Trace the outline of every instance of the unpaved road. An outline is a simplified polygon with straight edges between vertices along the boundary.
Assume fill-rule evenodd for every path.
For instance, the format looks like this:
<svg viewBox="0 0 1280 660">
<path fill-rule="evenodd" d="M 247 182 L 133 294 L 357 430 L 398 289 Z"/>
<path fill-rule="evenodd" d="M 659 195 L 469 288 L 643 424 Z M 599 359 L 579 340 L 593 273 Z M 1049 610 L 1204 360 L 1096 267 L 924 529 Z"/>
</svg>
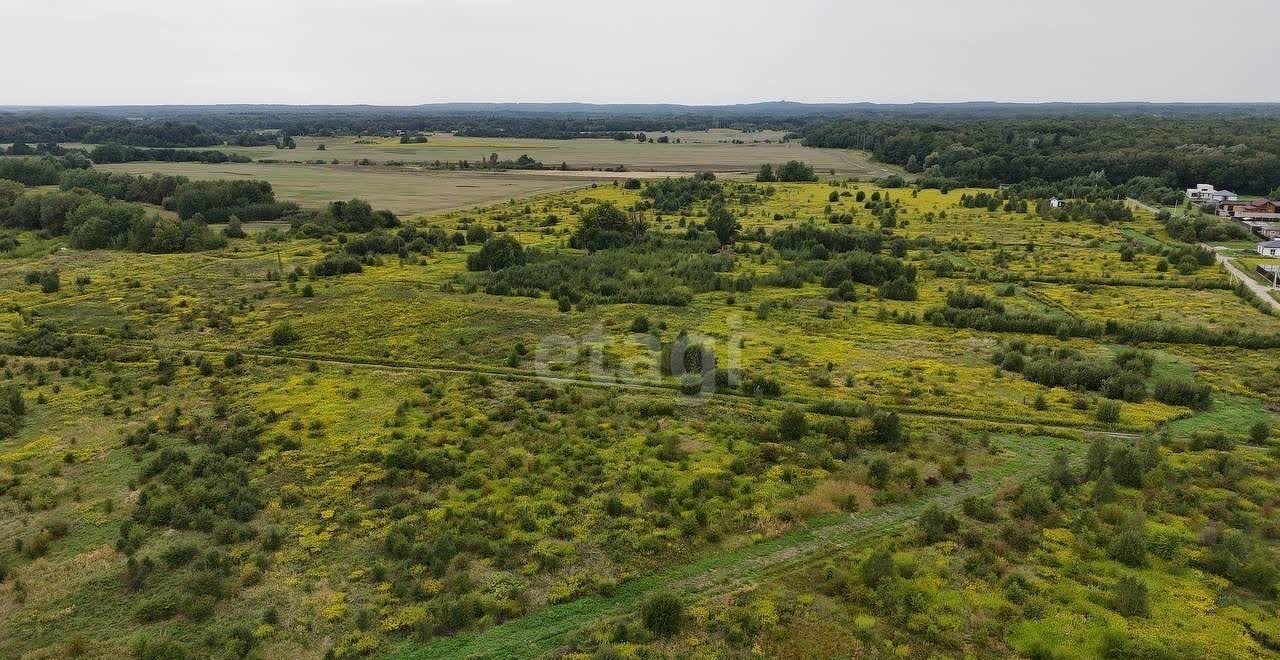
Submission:
<svg viewBox="0 0 1280 660">
<path fill-rule="evenodd" d="M 1229 257 L 1222 252 L 1220 248 L 1204 244 L 1200 244 L 1205 248 L 1213 251 L 1218 262 L 1237 280 L 1244 283 L 1257 297 L 1266 302 L 1275 310 L 1280 311 L 1280 302 L 1271 295 L 1271 288 L 1257 281 L 1230 261 Z"/>
<path fill-rule="evenodd" d="M 1214 252 L 1217 262 L 1223 266 L 1234 279 L 1243 283 L 1259 298 L 1266 302 L 1276 311 L 1280 311 L 1280 302 L 1271 295 L 1271 288 L 1259 282 L 1232 263 L 1227 255 L 1223 253 L 1224 248 L 1201 243 L 1201 247 Z M 1158 209 L 1130 197 L 1128 201 L 1141 208 L 1152 213 L 1157 213 Z"/>
</svg>

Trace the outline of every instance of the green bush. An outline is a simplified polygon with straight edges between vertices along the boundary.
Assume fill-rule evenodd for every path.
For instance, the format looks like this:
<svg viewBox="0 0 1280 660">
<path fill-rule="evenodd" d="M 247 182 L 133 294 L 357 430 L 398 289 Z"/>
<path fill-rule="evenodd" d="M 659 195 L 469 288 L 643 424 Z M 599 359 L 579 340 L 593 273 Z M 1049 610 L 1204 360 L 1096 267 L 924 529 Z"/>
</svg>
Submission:
<svg viewBox="0 0 1280 660">
<path fill-rule="evenodd" d="M 287 321 L 281 321 L 272 329 L 271 336 L 271 343 L 275 346 L 284 346 L 298 341 L 301 337 L 300 333 Z"/>
<path fill-rule="evenodd" d="M 509 236 L 499 236 L 485 241 L 480 251 L 468 256 L 466 264 L 467 269 L 471 271 L 496 271 L 526 263 L 526 255 L 523 245 L 517 240 Z"/>
<path fill-rule="evenodd" d="M 676 595 L 669 593 L 660 593 L 649 598 L 642 606 L 642 620 L 645 627 L 656 635 L 663 637 L 668 637 L 678 632 L 683 622 L 684 612 L 684 604 Z"/>
<path fill-rule="evenodd" d="M 1095 418 L 1100 422 L 1106 424 L 1115 424 L 1119 421 L 1121 409 L 1119 402 L 1110 400 L 1103 400 L 1098 403 L 1095 413 Z"/>
<path fill-rule="evenodd" d="M 1154 387 L 1153 395 L 1156 400 L 1171 405 L 1184 406 L 1199 410 L 1208 408 L 1211 402 L 1212 391 L 1209 385 L 1199 385 L 1189 378 L 1164 377 L 1158 380 Z"/>
<path fill-rule="evenodd" d="M 1126 617 L 1146 617 L 1149 613 L 1148 591 L 1146 584 L 1139 579 L 1125 574 L 1114 585 L 1112 600 L 1112 608 L 1117 612 Z"/>
</svg>

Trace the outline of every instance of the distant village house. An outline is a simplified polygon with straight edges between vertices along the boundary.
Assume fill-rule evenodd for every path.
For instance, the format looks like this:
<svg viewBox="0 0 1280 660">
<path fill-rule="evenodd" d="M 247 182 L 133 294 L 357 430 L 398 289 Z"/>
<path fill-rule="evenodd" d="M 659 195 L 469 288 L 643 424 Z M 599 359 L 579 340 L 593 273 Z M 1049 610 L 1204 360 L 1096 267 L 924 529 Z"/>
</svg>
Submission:
<svg viewBox="0 0 1280 660">
<path fill-rule="evenodd" d="M 1201 183 L 1194 188 L 1186 189 L 1186 196 L 1193 201 L 1200 204 L 1219 204 L 1223 202 L 1234 201 L 1238 200 L 1238 196 L 1234 192 L 1227 190 L 1216 190 L 1213 185 Z"/>
<path fill-rule="evenodd" d="M 1234 200 L 1221 203 L 1217 209 L 1220 216 L 1233 218 L 1241 221 L 1252 220 L 1272 221 L 1280 219 L 1276 202 L 1265 199 L 1246 201 Z"/>
<path fill-rule="evenodd" d="M 1280 240 L 1273 240 L 1264 242 L 1258 244 L 1256 248 L 1259 254 L 1266 256 L 1276 257 L 1280 256 Z"/>
</svg>

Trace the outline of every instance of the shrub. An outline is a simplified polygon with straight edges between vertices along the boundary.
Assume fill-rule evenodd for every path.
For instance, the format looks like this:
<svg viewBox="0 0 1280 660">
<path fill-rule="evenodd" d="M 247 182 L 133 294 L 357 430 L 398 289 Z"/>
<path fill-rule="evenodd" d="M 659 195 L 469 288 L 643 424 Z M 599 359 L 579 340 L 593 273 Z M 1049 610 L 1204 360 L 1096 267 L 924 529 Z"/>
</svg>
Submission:
<svg viewBox="0 0 1280 660">
<path fill-rule="evenodd" d="M 311 276 L 318 277 L 334 276 L 342 274 L 362 272 L 363 268 L 359 260 L 349 254 L 335 253 L 327 256 L 321 261 L 311 266 Z"/>
<path fill-rule="evenodd" d="M 1106 424 L 1114 424 L 1118 422 L 1120 418 L 1120 403 L 1110 400 L 1099 401 L 1095 414 L 1096 419 L 1100 422 Z"/>
<path fill-rule="evenodd" d="M 922 512 L 918 524 L 927 544 L 933 544 L 943 539 L 947 534 L 952 533 L 958 529 L 958 522 L 954 515 L 945 512 L 934 502 Z"/>
<path fill-rule="evenodd" d="M 784 440 L 793 441 L 797 440 L 805 435 L 808 430 L 808 423 L 805 414 L 801 410 L 794 408 L 790 408 L 782 413 L 778 421 L 778 433 Z"/>
<path fill-rule="evenodd" d="M 904 277 L 900 277 L 893 280 L 881 284 L 878 290 L 880 297 L 891 300 L 895 300 L 912 301 L 917 299 L 918 293 L 915 285 Z"/>
<path fill-rule="evenodd" d="M 891 549 L 887 547 L 880 547 L 864 560 L 858 569 L 863 583 L 873 589 L 896 576 L 896 568 Z"/>
<path fill-rule="evenodd" d="M 271 343 L 275 346 L 282 346 L 293 343 L 301 338 L 300 333 L 287 321 L 281 321 L 272 329 L 271 336 Z"/>
<path fill-rule="evenodd" d="M 776 179 L 780 182 L 803 182 L 816 181 L 817 177 L 812 166 L 797 160 L 791 160 L 781 165 L 776 168 Z"/>
<path fill-rule="evenodd" d="M 146 636 L 136 638 L 132 646 L 132 653 L 134 660 L 186 660 L 188 655 L 185 649 L 176 642 L 166 637 L 155 637 Z"/>
<path fill-rule="evenodd" d="M 1108 547 L 1108 554 L 1114 559 L 1130 566 L 1137 567 L 1146 565 L 1147 561 L 1146 555 L 1147 551 L 1144 524 L 1140 518 L 1135 517 L 1125 523 L 1123 529 L 1112 540 Z"/>
<path fill-rule="evenodd" d="M 1207 385 L 1199 385 L 1187 378 L 1168 377 L 1159 379 L 1155 384 L 1153 394 L 1156 400 L 1166 404 L 1189 407 L 1195 409 L 1203 409 L 1208 408 L 1211 402 L 1211 388 Z"/>
<path fill-rule="evenodd" d="M 1146 617 L 1149 613 L 1148 593 L 1146 584 L 1137 578 L 1127 575 L 1121 577 L 1114 586 L 1112 601 L 1112 608 L 1117 612 L 1126 617 Z"/>
<path fill-rule="evenodd" d="M 660 593 L 649 598 L 642 606 L 642 620 L 645 627 L 658 636 L 668 637 L 678 632 L 681 626 L 684 613 L 684 604 L 676 595 L 669 593 Z"/>
</svg>

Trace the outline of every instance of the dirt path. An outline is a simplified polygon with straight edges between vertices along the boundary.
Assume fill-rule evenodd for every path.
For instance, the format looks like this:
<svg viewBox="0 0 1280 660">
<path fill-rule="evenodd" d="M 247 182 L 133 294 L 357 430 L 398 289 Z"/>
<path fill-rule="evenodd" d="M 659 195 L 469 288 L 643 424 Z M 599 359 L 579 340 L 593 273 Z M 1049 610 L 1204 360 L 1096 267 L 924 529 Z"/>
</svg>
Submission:
<svg viewBox="0 0 1280 660">
<path fill-rule="evenodd" d="M 679 388 L 675 385 L 620 379 L 596 379 L 545 375 L 529 370 L 491 368 L 453 364 L 425 364 L 318 354 L 293 354 L 241 348 L 199 349 L 141 343 L 124 343 L 120 346 L 149 350 L 159 349 L 193 355 L 221 356 L 234 351 L 246 356 L 287 360 L 291 362 L 323 364 L 346 367 L 360 367 L 404 372 L 461 375 L 475 374 L 507 380 L 532 381 L 586 387 L 622 389 L 669 394 L 675 394 Z M 1075 434 L 1104 435 L 1109 437 L 1135 439 L 1142 434 L 1127 431 L 1101 429 L 1090 426 L 1029 421 L 1019 418 L 980 417 L 929 410 L 914 409 L 908 406 L 883 405 L 883 408 L 911 418 L 931 420 L 943 423 L 961 421 L 997 423 L 1011 430 L 1028 433 L 1066 432 Z M 809 406 L 822 402 L 818 399 L 798 396 L 785 396 L 777 399 L 764 399 L 766 403 L 782 405 L 795 404 Z M 710 400 L 731 401 L 756 401 L 755 397 L 746 394 L 727 392 L 717 392 L 700 395 Z"/>
<path fill-rule="evenodd" d="M 1236 280 L 1245 284 L 1257 297 L 1266 302 L 1275 310 L 1280 311 L 1280 302 L 1271 295 L 1271 288 L 1257 281 L 1230 261 L 1229 257 L 1222 252 L 1220 248 L 1201 243 L 1201 246 L 1214 252 L 1216 259 L 1232 276 Z"/>
<path fill-rule="evenodd" d="M 863 546 L 907 528 L 929 505 L 936 504 L 945 509 L 957 509 L 966 497 L 992 492 L 1008 479 L 1017 479 L 1044 472 L 1056 447 L 1066 447 L 1077 463 L 1084 450 L 1082 444 L 1039 438 L 1010 437 L 999 440 L 1003 462 L 965 482 L 940 486 L 911 502 L 877 507 L 866 512 L 823 517 L 779 538 L 676 566 L 625 582 L 610 596 L 592 596 L 543 608 L 528 615 L 482 631 L 434 641 L 424 645 L 405 644 L 390 655 L 397 660 L 423 660 L 433 658 L 457 658 L 542 657 L 555 653 L 578 631 L 586 626 L 633 613 L 647 597 L 660 592 L 674 592 L 688 602 L 756 584 L 766 579 L 795 570 L 847 548 Z"/>
</svg>

